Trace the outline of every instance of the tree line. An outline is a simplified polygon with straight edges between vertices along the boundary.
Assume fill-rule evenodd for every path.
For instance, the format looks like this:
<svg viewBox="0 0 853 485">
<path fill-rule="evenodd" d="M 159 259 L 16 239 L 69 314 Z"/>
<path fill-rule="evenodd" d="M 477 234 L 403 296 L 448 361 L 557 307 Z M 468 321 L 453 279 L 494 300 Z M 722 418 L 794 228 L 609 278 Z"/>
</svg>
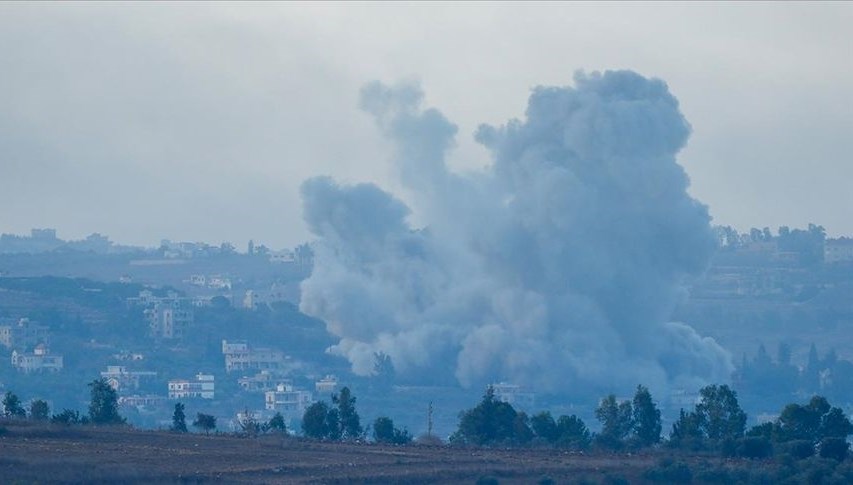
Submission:
<svg viewBox="0 0 853 485">
<path fill-rule="evenodd" d="M 747 428 L 747 416 L 739 404 L 736 392 L 726 385 L 709 385 L 700 390 L 698 400 L 692 409 L 681 409 L 666 438 L 663 434 L 661 413 L 647 388 L 639 384 L 632 399 L 620 401 L 612 394 L 601 399 L 595 411 L 601 430 L 593 433 L 577 415 L 554 417 L 549 411 L 543 411 L 530 416 L 498 398 L 490 386 L 477 405 L 460 413 L 458 428 L 449 438 L 450 445 L 470 446 L 550 446 L 573 450 L 633 451 L 653 447 L 694 452 L 717 452 L 727 457 L 764 458 L 780 454 L 799 460 L 817 456 L 842 462 L 850 452 L 847 437 L 853 433 L 853 425 L 841 408 L 832 406 L 824 396 L 814 396 L 805 404 L 791 403 L 784 406 L 777 419 Z M 347 386 L 332 396 L 331 403 L 319 401 L 307 407 L 301 422 L 302 433 L 307 438 L 331 441 L 359 441 L 365 439 L 370 430 L 374 442 L 403 445 L 412 442 L 413 437 L 407 430 L 396 427 L 392 419 L 385 416 L 376 418 L 366 431 L 356 408 L 356 398 Z M 68 408 L 51 416 L 47 401 L 34 399 L 27 410 L 14 392 L 6 392 L 2 402 L 3 415 L 8 418 L 23 418 L 61 424 L 124 425 L 126 421 L 118 412 L 117 392 L 103 378 L 89 382 L 90 402 L 87 415 Z M 247 410 L 238 422 L 244 433 L 252 436 L 270 432 L 288 434 L 283 415 L 276 413 L 268 422 L 259 422 Z M 174 408 L 171 431 L 183 433 L 188 431 L 184 404 L 177 402 Z M 216 429 L 216 417 L 199 412 L 192 426 L 207 434 Z"/>
</svg>

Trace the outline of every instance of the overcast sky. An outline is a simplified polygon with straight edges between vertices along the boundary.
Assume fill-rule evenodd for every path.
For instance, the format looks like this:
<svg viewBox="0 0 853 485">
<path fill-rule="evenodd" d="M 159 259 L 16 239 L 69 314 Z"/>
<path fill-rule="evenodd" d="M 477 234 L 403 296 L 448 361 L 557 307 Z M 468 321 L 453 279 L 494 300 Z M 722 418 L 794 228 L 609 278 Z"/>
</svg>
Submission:
<svg viewBox="0 0 853 485">
<path fill-rule="evenodd" d="M 4 3 L 0 5 L 0 232 L 25 233 L 32 227 L 55 227 L 63 238 L 80 238 L 99 231 L 122 243 L 155 245 L 163 238 L 244 245 L 251 238 L 277 248 L 294 245 L 309 237 L 302 221 L 298 185 L 309 176 L 327 174 L 345 182 L 373 181 L 393 190 L 399 187 L 387 159 L 389 150 L 369 117 L 357 109 L 359 87 L 370 81 L 419 80 L 427 101 L 459 126 L 458 144 L 451 165 L 458 170 L 476 170 L 490 163 L 485 151 L 471 137 L 479 123 L 501 124 L 522 115 L 531 88 L 537 85 L 567 85 L 576 70 L 629 69 L 666 80 L 694 131 L 679 159 L 692 179 L 691 193 L 709 206 L 716 223 L 739 227 L 823 224 L 831 235 L 853 233 L 853 3 L 601 4 L 255 4 L 78 4 Z"/>
</svg>

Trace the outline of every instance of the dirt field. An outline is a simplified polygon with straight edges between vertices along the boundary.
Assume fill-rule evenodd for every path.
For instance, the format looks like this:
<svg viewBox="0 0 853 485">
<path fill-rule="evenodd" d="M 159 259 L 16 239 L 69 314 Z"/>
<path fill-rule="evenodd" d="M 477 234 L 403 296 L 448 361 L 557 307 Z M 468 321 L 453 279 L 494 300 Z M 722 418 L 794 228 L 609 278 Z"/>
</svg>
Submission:
<svg viewBox="0 0 853 485">
<path fill-rule="evenodd" d="M 8 422 L 0 424 L 6 430 L 0 437 L 0 483 L 196 483 L 200 482 L 243 483 L 473 483 L 484 477 L 494 477 L 501 483 L 536 483 L 547 477 L 558 483 L 577 483 L 582 477 L 598 484 L 609 477 L 620 476 L 634 483 L 656 459 L 648 456 L 588 456 L 552 450 L 493 450 L 411 446 L 393 447 L 364 444 L 319 443 L 292 438 L 265 436 L 258 438 L 227 436 L 181 435 L 163 432 L 54 426 Z"/>
</svg>

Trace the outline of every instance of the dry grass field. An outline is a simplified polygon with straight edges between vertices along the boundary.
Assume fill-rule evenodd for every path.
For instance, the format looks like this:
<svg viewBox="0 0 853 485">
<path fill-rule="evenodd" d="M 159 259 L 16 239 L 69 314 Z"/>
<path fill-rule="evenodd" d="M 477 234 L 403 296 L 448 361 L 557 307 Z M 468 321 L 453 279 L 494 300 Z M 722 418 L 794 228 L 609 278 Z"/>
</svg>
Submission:
<svg viewBox="0 0 853 485">
<path fill-rule="evenodd" d="M 634 482 L 655 460 L 647 456 L 589 456 L 553 450 L 506 450 L 416 446 L 398 447 L 363 444 L 321 443 L 293 438 L 270 436 L 251 438 L 223 435 L 176 434 L 160 431 L 144 431 L 120 428 L 95 428 L 80 426 L 38 425 L 25 422 L 6 422 L 1 424 L 5 430 L 0 437 L 0 483 L 263 483 L 474 483 L 481 478 L 492 477 L 503 483 L 536 483 L 547 477 L 558 483 L 576 483 L 583 477 L 596 484 L 612 476 L 620 476 Z"/>
</svg>

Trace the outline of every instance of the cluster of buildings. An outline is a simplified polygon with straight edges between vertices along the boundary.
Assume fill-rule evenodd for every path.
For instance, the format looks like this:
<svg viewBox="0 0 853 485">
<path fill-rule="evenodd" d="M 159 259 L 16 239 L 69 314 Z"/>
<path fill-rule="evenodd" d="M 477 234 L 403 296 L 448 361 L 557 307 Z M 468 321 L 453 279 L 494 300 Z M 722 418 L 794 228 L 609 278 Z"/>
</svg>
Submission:
<svg viewBox="0 0 853 485">
<path fill-rule="evenodd" d="M 119 395 L 118 404 L 140 408 L 150 408 L 164 405 L 168 400 L 189 399 L 206 399 L 211 400 L 215 398 L 215 376 L 211 374 L 199 373 L 191 378 L 183 378 L 171 379 L 167 382 L 166 395 L 154 392 L 139 392 L 143 390 L 151 390 L 156 384 L 157 372 L 151 371 L 133 371 L 124 366 L 111 366 L 99 374 Z"/>
<path fill-rule="evenodd" d="M 11 365 L 17 370 L 24 373 L 43 372 L 57 372 L 63 369 L 63 356 L 51 353 L 50 348 L 50 332 L 47 326 L 41 325 L 26 318 L 21 318 L 16 321 L 6 322 L 0 326 L 0 344 L 11 350 Z"/>
<path fill-rule="evenodd" d="M 260 407 L 262 401 L 264 406 L 256 413 L 267 418 L 276 413 L 281 413 L 289 423 L 300 419 L 308 407 L 316 400 L 316 396 L 326 398 L 338 390 L 338 379 L 331 374 L 315 381 L 314 389 L 306 389 L 294 386 L 289 378 L 299 366 L 290 357 L 275 349 L 251 346 L 248 342 L 222 340 L 222 353 L 226 373 L 241 375 L 237 380 L 242 392 L 264 396 L 256 401 Z M 213 401 L 216 397 L 216 377 L 209 373 L 199 373 L 189 378 L 176 378 L 168 380 L 165 391 L 157 391 L 163 384 L 157 381 L 157 372 L 131 369 L 124 365 L 110 365 L 100 374 L 119 395 L 119 403 L 124 406 L 131 406 L 151 411 L 162 410 L 177 400 L 200 399 Z M 133 353 L 121 354 L 127 361 L 145 361 L 141 354 L 136 360 Z"/>
</svg>

